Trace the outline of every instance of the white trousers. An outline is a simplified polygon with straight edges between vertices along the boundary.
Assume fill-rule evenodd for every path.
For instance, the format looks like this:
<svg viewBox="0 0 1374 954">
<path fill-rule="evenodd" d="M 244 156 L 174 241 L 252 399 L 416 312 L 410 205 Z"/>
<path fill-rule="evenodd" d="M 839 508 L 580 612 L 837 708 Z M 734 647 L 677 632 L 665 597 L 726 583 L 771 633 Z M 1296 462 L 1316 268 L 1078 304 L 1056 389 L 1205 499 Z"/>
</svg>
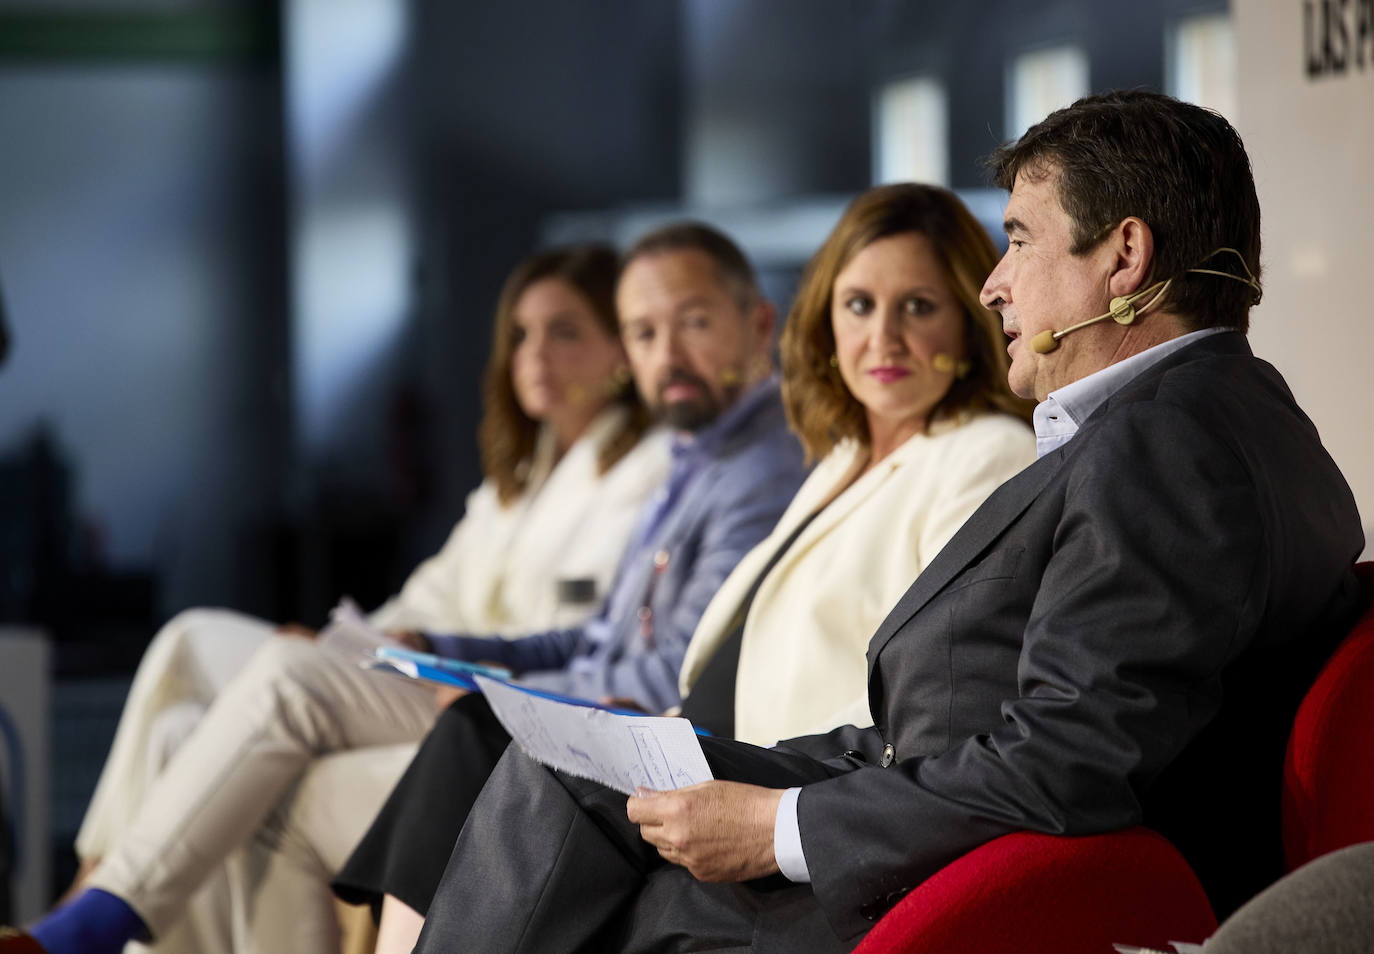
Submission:
<svg viewBox="0 0 1374 954">
<path fill-rule="evenodd" d="M 233 854 L 226 870 L 231 907 L 231 930 L 235 954 L 270 954 L 274 952 L 299 952 L 303 954 L 338 954 L 341 943 L 338 915 L 329 884 L 359 842 L 415 754 L 417 742 L 345 751 L 316 759 L 289 795 L 278 804 L 247 845 Z"/>
<path fill-rule="evenodd" d="M 228 877 L 237 885 L 234 918 L 248 937 L 259 937 L 264 950 L 310 950 L 280 936 L 312 918 L 320 930 L 336 931 L 326 878 L 314 878 L 319 906 L 309 917 L 297 906 L 275 915 L 278 898 L 268 872 L 292 879 L 312 869 L 309 858 L 336 869 L 370 822 L 407 762 L 398 748 L 362 772 L 367 756 L 321 763 L 318 773 L 307 772 L 318 757 L 370 747 L 415 744 L 433 724 L 437 711 L 430 691 L 391 676 L 363 671 L 348 659 L 299 638 L 281 637 L 266 640 L 237 677 L 228 684 L 146 794 L 129 826 L 109 845 L 88 884 L 114 893 L 131 904 L 158 938 L 177 922 L 198 886 L 233 855 Z M 310 794 L 330 786 L 329 798 Z"/>
<path fill-rule="evenodd" d="M 275 629 L 271 623 L 226 610 L 192 609 L 178 614 L 157 632 L 141 659 L 121 715 L 114 740 L 76 840 L 76 853 L 83 859 L 103 857 L 134 818 L 149 789 L 181 742 L 189 735 L 212 700 L 239 671 Z"/>
<path fill-rule="evenodd" d="M 143 655 L 121 713 L 116 734 L 76 840 L 77 854 L 84 860 L 102 857 L 131 823 L 149 788 L 185 739 L 189 737 L 215 696 L 243 667 L 254 651 L 274 632 L 271 623 L 227 610 L 193 609 L 178 614 L 158 631 Z M 149 951 L 159 954 L 234 954 L 231 886 L 224 872 L 216 872 L 188 901 L 184 917 L 163 932 L 155 946 L 130 945 L 130 954 Z"/>
</svg>

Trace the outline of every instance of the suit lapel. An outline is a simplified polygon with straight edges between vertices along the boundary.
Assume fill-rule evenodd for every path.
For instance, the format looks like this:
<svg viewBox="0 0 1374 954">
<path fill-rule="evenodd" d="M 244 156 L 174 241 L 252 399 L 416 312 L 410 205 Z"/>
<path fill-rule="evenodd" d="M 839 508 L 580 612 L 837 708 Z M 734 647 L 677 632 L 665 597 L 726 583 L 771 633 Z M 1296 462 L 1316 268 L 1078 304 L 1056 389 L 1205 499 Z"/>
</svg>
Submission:
<svg viewBox="0 0 1374 954">
<path fill-rule="evenodd" d="M 892 636 L 955 577 L 972 563 L 994 539 L 1019 517 L 1050 481 L 1065 457 L 1065 447 L 1032 464 L 998 488 L 966 522 L 922 572 L 884 620 L 869 643 L 867 654 L 870 676 L 877 656 Z"/>
<path fill-rule="evenodd" d="M 1084 435 L 1100 423 L 1108 407 L 1135 400 L 1154 386 L 1154 380 L 1168 370 L 1202 355 L 1220 354 L 1251 355 L 1247 339 L 1241 333 L 1222 333 L 1203 338 L 1171 355 L 1147 369 L 1109 398 L 1091 414 L 1076 436 L 1066 445 L 1040 459 L 1004 484 L 987 499 L 920 575 L 891 611 L 870 640 L 867 656 L 871 680 L 875 659 L 893 635 L 953 579 L 970 565 L 996 537 L 1018 518 L 1043 490 L 1066 459 L 1084 445 Z"/>
<path fill-rule="evenodd" d="M 881 489 L 901 471 L 906 461 L 903 457 L 896 460 L 880 462 L 877 468 L 861 477 L 820 510 L 779 561 L 778 566 L 789 566 L 800 560 L 807 548 L 840 524 L 863 503 Z M 834 478 L 829 487 L 819 488 L 822 500 L 848 471 L 853 459 L 852 454 L 842 467 L 835 468 Z M 793 526 L 808 516 L 804 513 L 799 515 Z"/>
</svg>

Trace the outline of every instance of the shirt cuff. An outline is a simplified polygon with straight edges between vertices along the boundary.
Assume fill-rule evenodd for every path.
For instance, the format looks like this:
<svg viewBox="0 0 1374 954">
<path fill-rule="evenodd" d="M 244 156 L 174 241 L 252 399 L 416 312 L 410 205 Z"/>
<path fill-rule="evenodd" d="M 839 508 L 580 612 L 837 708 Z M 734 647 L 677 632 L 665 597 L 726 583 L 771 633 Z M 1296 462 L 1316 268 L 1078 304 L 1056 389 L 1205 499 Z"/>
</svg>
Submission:
<svg viewBox="0 0 1374 954">
<path fill-rule="evenodd" d="M 797 814 L 797 800 L 801 790 L 799 786 L 785 790 L 778 807 L 774 829 L 774 845 L 775 859 L 782 874 L 791 881 L 797 883 L 810 883 L 811 878 L 802 847 Z"/>
</svg>

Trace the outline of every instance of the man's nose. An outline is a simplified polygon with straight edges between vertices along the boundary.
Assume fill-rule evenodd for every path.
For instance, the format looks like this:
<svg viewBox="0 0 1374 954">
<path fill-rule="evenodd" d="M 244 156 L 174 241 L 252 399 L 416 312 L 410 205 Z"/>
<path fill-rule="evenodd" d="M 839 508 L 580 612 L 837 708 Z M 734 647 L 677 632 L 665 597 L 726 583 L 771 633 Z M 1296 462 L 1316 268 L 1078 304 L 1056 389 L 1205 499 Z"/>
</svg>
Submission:
<svg viewBox="0 0 1374 954">
<path fill-rule="evenodd" d="M 682 336 L 676 328 L 669 326 L 659 337 L 660 352 L 659 357 L 662 364 L 673 366 L 680 364 L 683 356 L 683 347 Z"/>
<path fill-rule="evenodd" d="M 1004 265 L 1006 260 L 1004 256 L 987 278 L 979 294 L 980 303 L 985 307 L 994 310 L 998 310 L 1009 300 L 1004 275 Z"/>
</svg>

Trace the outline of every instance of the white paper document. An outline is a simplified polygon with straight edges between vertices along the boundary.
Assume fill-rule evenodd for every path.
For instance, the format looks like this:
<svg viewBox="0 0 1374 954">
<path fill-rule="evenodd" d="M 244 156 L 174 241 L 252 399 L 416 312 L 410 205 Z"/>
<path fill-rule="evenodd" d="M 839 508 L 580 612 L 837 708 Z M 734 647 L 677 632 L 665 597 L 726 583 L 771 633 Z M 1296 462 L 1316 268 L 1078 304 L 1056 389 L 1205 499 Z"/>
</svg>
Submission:
<svg viewBox="0 0 1374 954">
<path fill-rule="evenodd" d="M 713 778 L 690 721 L 680 718 L 625 716 L 598 709 L 557 702 L 499 681 L 479 675 L 475 677 L 493 711 L 518 745 L 534 760 L 576 776 L 591 779 L 631 796 L 638 786 L 666 791 L 709 780 Z"/>
<path fill-rule="evenodd" d="M 371 625 L 353 600 L 345 596 L 332 611 L 330 623 L 320 631 L 317 637 L 317 644 L 327 649 L 356 658 L 371 658 L 377 646 L 395 646 L 399 644 L 384 633 Z"/>
</svg>

